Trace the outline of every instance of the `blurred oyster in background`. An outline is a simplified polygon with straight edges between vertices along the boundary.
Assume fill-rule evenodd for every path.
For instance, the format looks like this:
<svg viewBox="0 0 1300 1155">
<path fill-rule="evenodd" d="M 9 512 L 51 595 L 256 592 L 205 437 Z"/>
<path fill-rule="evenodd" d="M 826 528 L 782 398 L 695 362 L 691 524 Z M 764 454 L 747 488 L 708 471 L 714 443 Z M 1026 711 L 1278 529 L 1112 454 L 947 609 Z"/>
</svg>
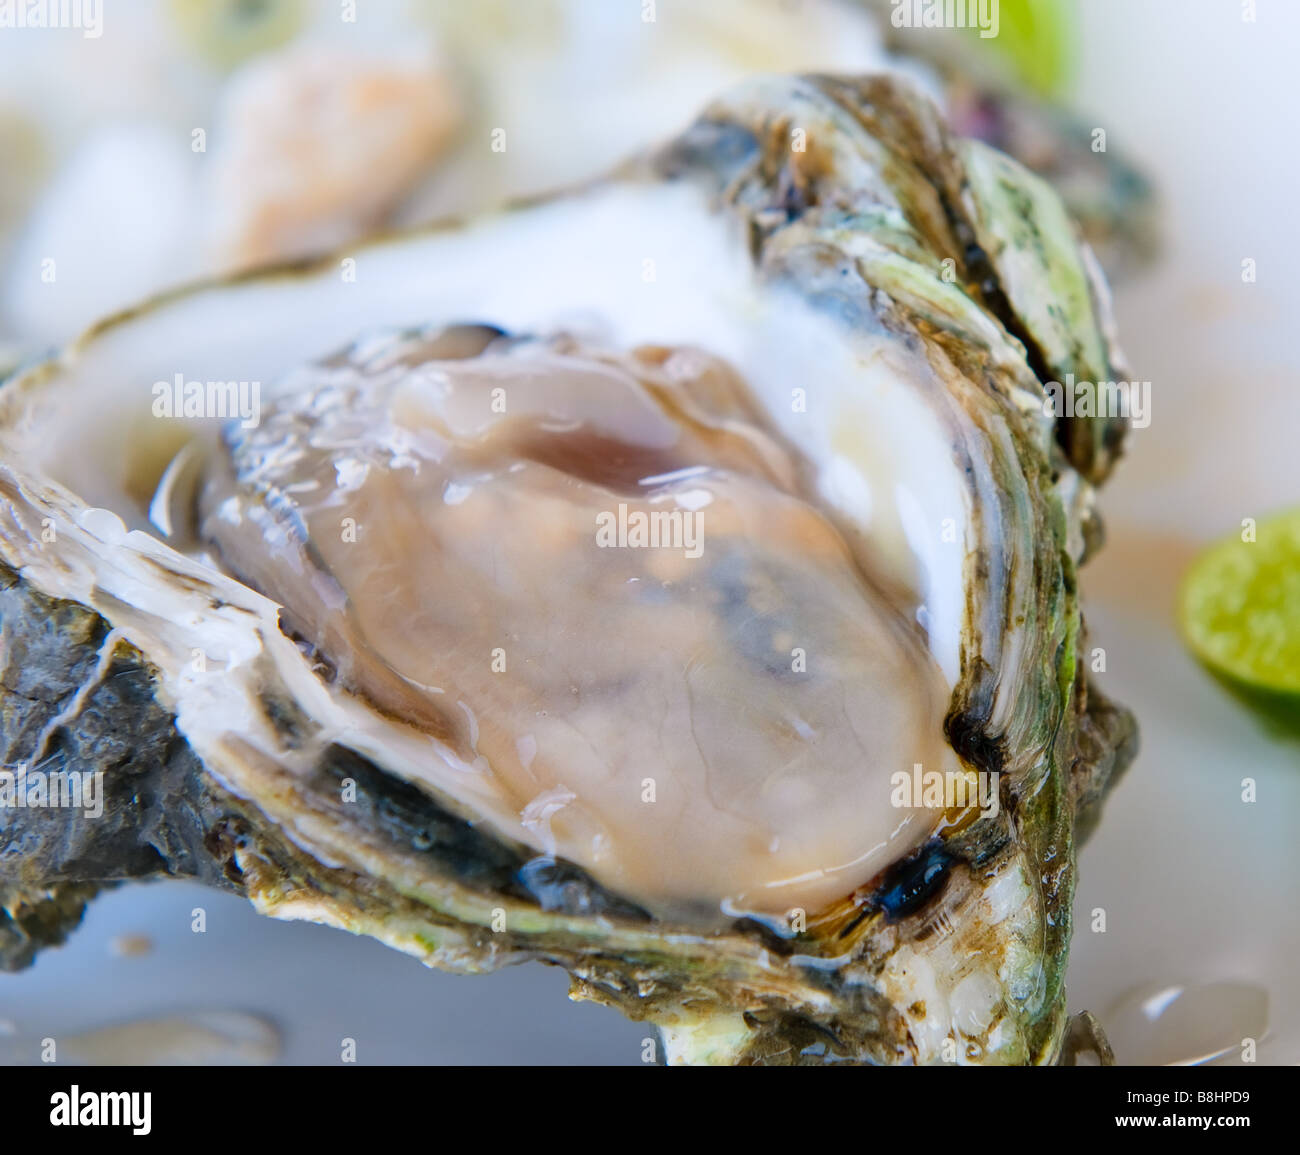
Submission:
<svg viewBox="0 0 1300 1155">
<path fill-rule="evenodd" d="M 218 68 L 233 68 L 259 55 L 283 47 L 302 31 L 309 5 L 298 0 L 166 0 L 165 9 L 182 41 L 208 65 Z"/>
<path fill-rule="evenodd" d="M 591 179 L 643 141 L 671 137 L 709 96 L 755 73 L 902 71 L 942 105 L 959 131 L 991 143 L 1053 182 L 1109 272 L 1122 271 L 1151 252 L 1150 191 L 1138 171 L 1112 152 L 1094 153 L 1090 129 L 1056 105 L 1071 52 L 1065 0 L 1002 0 L 998 38 L 987 40 L 963 30 L 894 28 L 892 6 L 849 0 L 663 0 L 617 3 L 600 0 L 369 0 L 353 10 L 330 0 L 141 0 L 107 12 L 102 37 L 90 39 L 70 30 L 0 40 L 0 252 L 8 267 L 0 289 L 0 368 L 158 290 L 192 277 L 342 246 L 377 228 L 482 211 L 496 204 Z"/>
<path fill-rule="evenodd" d="M 107 14 L 103 37 L 89 40 L 73 32 L 0 40 L 0 249 L 9 269 L 0 288 L 0 347 L 39 349 L 154 291 L 207 272 L 341 244 L 388 222 L 407 223 L 483 209 L 502 200 L 592 177 L 639 143 L 677 131 L 710 94 L 755 71 L 874 70 L 886 64 L 873 17 L 854 6 L 822 1 L 728 0 L 702 7 L 672 0 L 645 6 L 585 0 L 535 0 L 531 3 L 367 0 L 350 23 L 335 0 L 142 0 Z M 55 181 L 38 200 L 38 154 L 48 155 Z M 468 120 L 454 155 L 441 155 L 462 109 Z M 197 152 L 196 128 L 207 137 Z"/>
<path fill-rule="evenodd" d="M 333 1 L 144 0 L 106 12 L 102 37 L 90 39 L 71 29 L 0 38 L 0 255 L 6 262 L 0 289 L 0 370 L 4 347 L 31 352 L 66 339 L 99 318 L 167 286 L 233 265 L 293 256 L 373 230 L 388 209 L 430 166 L 455 125 L 457 105 L 428 22 L 413 23 L 405 3 L 368 3 L 355 23 L 345 22 Z"/>
<path fill-rule="evenodd" d="M 537 0 L 524 6 L 512 0 L 485 0 L 469 5 L 423 0 L 416 8 L 425 13 L 463 74 L 470 97 L 471 118 L 466 148 L 403 217 L 411 222 L 573 183 L 599 174 L 645 140 L 664 139 L 681 129 L 711 96 L 753 74 L 810 71 L 855 73 L 901 69 L 937 97 L 939 90 L 919 69 L 888 59 L 875 16 L 859 6 L 834 0 L 715 0 L 705 5 L 682 0 L 612 4 L 604 0 Z"/>
<path fill-rule="evenodd" d="M 378 60 L 312 45 L 285 50 L 250 66 L 231 82 L 223 97 L 210 183 L 212 201 L 208 229 L 216 263 L 226 269 L 326 251 L 376 227 L 428 169 L 450 140 L 460 114 L 451 84 L 433 56 L 424 51 L 392 53 Z"/>
</svg>

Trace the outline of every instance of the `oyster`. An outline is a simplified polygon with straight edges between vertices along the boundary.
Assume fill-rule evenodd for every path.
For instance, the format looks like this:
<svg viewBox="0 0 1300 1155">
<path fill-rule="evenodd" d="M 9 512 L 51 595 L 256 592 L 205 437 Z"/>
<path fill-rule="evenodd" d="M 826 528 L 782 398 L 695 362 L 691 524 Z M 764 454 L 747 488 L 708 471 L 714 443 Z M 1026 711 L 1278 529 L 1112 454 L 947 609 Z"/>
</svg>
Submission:
<svg viewBox="0 0 1300 1155">
<path fill-rule="evenodd" d="M 1134 747 L 1133 721 L 1087 682 L 1075 569 L 1099 538 L 1092 494 L 1118 455 L 1124 419 L 1049 413 L 1047 382 L 1123 379 L 1103 288 L 1056 197 L 1042 181 L 986 146 L 953 138 L 930 105 L 899 79 L 808 77 L 755 81 L 711 106 L 680 138 L 586 188 L 465 225 L 387 239 L 337 259 L 186 289 L 112 320 L 0 389 L 0 610 L 4 626 L 0 728 L 12 799 L 31 781 L 102 782 L 104 808 L 4 808 L 2 949 L 13 966 L 65 931 L 98 885 L 165 872 L 239 889 L 264 913 L 365 932 L 437 966 L 472 973 L 534 958 L 568 969 L 573 991 L 659 1025 L 669 1061 L 1053 1063 L 1091 1032 L 1081 1018 L 1067 1037 L 1064 982 L 1076 844 Z"/>
</svg>

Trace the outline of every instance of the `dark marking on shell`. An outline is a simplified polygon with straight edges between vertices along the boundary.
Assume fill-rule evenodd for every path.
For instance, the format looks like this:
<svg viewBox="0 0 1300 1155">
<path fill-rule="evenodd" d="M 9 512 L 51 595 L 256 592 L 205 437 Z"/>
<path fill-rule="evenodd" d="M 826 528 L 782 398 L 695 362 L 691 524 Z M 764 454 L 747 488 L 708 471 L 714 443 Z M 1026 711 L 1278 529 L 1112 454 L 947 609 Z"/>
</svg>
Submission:
<svg viewBox="0 0 1300 1155">
<path fill-rule="evenodd" d="M 535 856 L 526 848 L 500 839 L 449 810 L 426 791 L 383 770 L 353 751 L 334 745 L 316 767 L 316 788 L 341 800 L 344 779 L 351 778 L 356 784 L 356 799 L 338 806 L 357 810 L 350 820 L 379 831 L 389 840 L 435 861 L 437 870 L 476 890 L 538 904 L 543 910 L 586 915 L 604 915 L 646 922 L 651 917 L 641 908 L 596 883 L 583 869 L 567 861 Z"/>
<path fill-rule="evenodd" d="M 873 905 L 884 913 L 887 921 L 893 923 L 915 913 L 940 894 L 946 886 L 951 868 L 956 860 L 942 843 L 932 842 L 886 871 L 880 887 L 873 897 Z"/>
<path fill-rule="evenodd" d="M 650 915 L 638 906 L 596 886 L 584 870 L 568 861 L 540 855 L 525 863 L 518 871 L 518 878 L 524 889 L 536 900 L 543 910 L 583 916 L 608 915 L 639 921 L 649 921 Z"/>
<path fill-rule="evenodd" d="M 945 734 L 954 750 L 967 762 L 982 770 L 1001 774 L 1004 770 L 1007 758 L 1005 747 L 1000 737 L 993 737 L 988 732 L 986 711 L 966 710 L 950 711 L 944 722 Z"/>
</svg>

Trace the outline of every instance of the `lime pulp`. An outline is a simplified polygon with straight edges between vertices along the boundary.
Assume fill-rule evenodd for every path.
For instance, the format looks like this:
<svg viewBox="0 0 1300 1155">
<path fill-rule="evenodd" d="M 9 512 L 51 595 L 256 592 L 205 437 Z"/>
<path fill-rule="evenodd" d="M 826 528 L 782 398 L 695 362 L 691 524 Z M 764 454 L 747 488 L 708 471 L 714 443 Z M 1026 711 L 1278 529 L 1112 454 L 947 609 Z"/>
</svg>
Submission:
<svg viewBox="0 0 1300 1155">
<path fill-rule="evenodd" d="M 1184 578 L 1179 603 L 1180 625 L 1191 650 L 1213 671 L 1245 687 L 1300 700 L 1300 509 L 1266 519 L 1207 549 L 1195 561 Z"/>
</svg>

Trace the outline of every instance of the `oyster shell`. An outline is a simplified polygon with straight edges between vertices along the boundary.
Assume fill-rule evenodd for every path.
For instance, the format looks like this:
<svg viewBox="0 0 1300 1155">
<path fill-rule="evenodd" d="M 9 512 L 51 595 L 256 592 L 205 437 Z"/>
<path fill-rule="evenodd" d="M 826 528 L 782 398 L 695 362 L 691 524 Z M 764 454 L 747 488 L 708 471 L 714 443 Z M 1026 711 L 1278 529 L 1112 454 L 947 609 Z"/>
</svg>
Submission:
<svg viewBox="0 0 1300 1155">
<path fill-rule="evenodd" d="M 163 872 L 239 888 L 262 912 L 365 932 L 442 968 L 472 972 L 537 958 L 568 969 L 573 991 L 659 1025 L 670 1061 L 1055 1063 L 1062 1055 L 1075 842 L 1134 749 L 1133 721 L 1087 683 L 1075 569 L 1099 538 L 1092 494 L 1119 452 L 1122 419 L 1052 416 L 1044 407 L 1048 376 L 1094 382 L 1124 378 L 1101 285 L 1050 188 L 986 146 L 952 138 L 930 105 L 898 79 L 810 77 L 758 81 L 717 102 L 677 140 L 593 186 L 468 225 L 383 240 L 339 259 L 183 290 L 101 325 L 73 348 L 0 389 L 0 606 L 5 632 L 0 708 L 4 762 L 38 774 L 103 772 L 104 815 L 68 808 L 1 809 L 5 955 L 16 964 L 65 930 L 96 885 Z M 704 514 L 703 548 L 599 549 L 602 516 Z M 925 770 L 971 786 L 973 797 L 908 793 Z M 175 380 L 180 419 L 155 416 Z"/>
<path fill-rule="evenodd" d="M 1129 278 L 1157 258 L 1161 247 L 1159 197 L 1143 167 L 1113 143 L 1099 142 L 1097 126 L 1060 101 L 1060 92 L 1069 89 L 1070 60 L 1078 53 L 1079 37 L 1070 5 L 1057 5 L 1041 24 L 1037 13 L 1020 27 L 1035 29 L 1032 41 L 1041 52 L 1022 44 L 1014 65 L 1005 52 L 987 50 L 995 43 L 1005 50 L 1006 42 L 971 36 L 969 27 L 939 28 L 895 23 L 894 15 L 904 7 L 889 0 L 866 0 L 866 6 L 875 10 L 887 47 L 902 58 L 923 61 L 936 75 L 948 121 L 960 134 L 975 137 L 1017 160 L 1052 185 L 1113 284 Z M 1002 18 L 1019 23 L 1009 12 Z"/>
</svg>

